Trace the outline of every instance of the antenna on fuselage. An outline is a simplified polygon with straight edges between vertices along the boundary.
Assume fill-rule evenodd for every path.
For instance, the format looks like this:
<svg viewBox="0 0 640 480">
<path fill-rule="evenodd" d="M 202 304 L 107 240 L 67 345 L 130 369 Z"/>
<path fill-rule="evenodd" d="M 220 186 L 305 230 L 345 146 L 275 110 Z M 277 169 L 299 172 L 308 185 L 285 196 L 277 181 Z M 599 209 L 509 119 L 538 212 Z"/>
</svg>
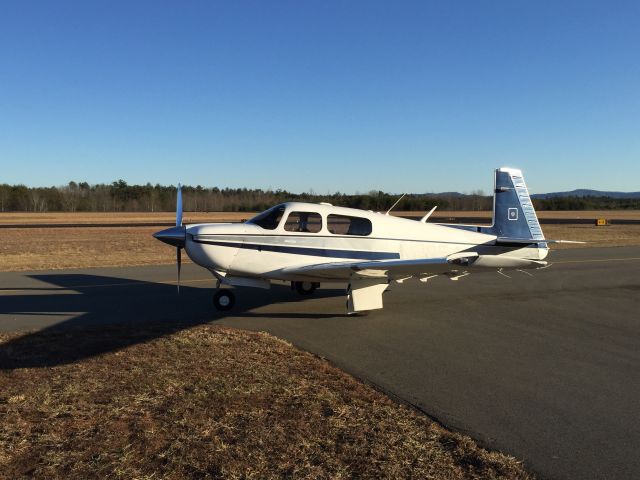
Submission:
<svg viewBox="0 0 640 480">
<path fill-rule="evenodd" d="M 436 210 L 437 206 L 436 204 L 426 215 L 424 215 L 420 220 L 420 222 L 425 223 L 434 211 Z"/>
<path fill-rule="evenodd" d="M 399 199 L 389 208 L 385 214 L 385 215 L 389 215 L 389 214 L 394 207 L 399 203 L 406 194 L 407 193 L 403 193 Z"/>
</svg>

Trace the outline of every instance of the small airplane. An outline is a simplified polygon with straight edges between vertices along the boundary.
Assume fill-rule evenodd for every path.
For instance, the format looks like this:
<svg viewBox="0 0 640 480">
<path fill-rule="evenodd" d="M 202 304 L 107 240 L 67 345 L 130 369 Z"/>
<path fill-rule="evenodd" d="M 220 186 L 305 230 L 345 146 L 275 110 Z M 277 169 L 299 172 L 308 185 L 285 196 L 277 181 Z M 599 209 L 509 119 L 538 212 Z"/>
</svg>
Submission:
<svg viewBox="0 0 640 480">
<path fill-rule="evenodd" d="M 236 299 L 231 287 L 270 288 L 271 281 L 287 281 L 300 295 L 310 295 L 324 282 L 346 284 L 347 312 L 352 313 L 383 308 L 382 295 L 392 281 L 400 283 L 414 276 L 424 282 L 437 275 L 445 275 L 455 281 L 474 271 L 539 269 L 547 267 L 548 244 L 568 241 L 545 239 L 520 170 L 511 168 L 497 168 L 495 172 L 493 222 L 491 226 L 426 223 L 434 208 L 419 221 L 391 216 L 383 213 L 334 206 L 326 203 L 319 204 L 291 202 L 276 205 L 243 223 L 182 225 L 182 192 L 178 185 L 176 226 L 153 234 L 155 238 L 176 247 L 179 285 L 182 248 L 194 262 L 210 271 L 217 281 L 213 301 L 216 308 L 224 311 L 233 308 Z"/>
</svg>

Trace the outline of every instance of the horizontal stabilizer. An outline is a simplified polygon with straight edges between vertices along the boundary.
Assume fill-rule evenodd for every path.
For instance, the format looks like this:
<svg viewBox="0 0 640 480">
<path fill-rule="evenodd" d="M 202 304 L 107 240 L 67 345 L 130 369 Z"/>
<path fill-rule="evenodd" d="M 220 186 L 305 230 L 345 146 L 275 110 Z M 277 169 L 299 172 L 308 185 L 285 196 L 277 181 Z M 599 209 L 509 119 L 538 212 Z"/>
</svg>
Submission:
<svg viewBox="0 0 640 480">
<path fill-rule="evenodd" d="M 561 240 L 545 240 L 545 242 L 550 243 L 557 243 L 576 244 L 585 244 L 589 242 L 581 241 Z"/>
<path fill-rule="evenodd" d="M 496 240 L 496 244 L 528 244 L 547 243 L 551 243 L 553 244 L 558 243 L 579 244 L 583 244 L 588 243 L 583 241 L 559 240 L 553 240 L 547 239 L 539 240 L 541 239 L 521 238 L 498 237 Z"/>
</svg>

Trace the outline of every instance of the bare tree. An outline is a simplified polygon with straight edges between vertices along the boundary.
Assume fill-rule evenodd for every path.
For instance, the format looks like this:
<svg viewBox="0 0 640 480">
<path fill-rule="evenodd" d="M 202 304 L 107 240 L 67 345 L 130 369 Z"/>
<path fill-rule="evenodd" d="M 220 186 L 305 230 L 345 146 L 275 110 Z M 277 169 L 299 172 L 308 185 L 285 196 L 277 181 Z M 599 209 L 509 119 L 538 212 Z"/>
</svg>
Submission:
<svg viewBox="0 0 640 480">
<path fill-rule="evenodd" d="M 7 206 L 10 194 L 10 186 L 7 184 L 1 184 L 0 187 L 0 211 L 4 213 Z"/>
<path fill-rule="evenodd" d="M 48 210 L 47 205 L 47 200 L 46 196 L 42 194 L 38 189 L 31 189 L 29 193 L 32 208 L 33 212 L 44 212 Z"/>
<path fill-rule="evenodd" d="M 77 208 L 78 202 L 80 197 L 79 193 L 79 188 L 76 182 L 70 181 L 68 185 L 61 188 L 63 206 L 66 211 L 75 212 Z"/>
</svg>

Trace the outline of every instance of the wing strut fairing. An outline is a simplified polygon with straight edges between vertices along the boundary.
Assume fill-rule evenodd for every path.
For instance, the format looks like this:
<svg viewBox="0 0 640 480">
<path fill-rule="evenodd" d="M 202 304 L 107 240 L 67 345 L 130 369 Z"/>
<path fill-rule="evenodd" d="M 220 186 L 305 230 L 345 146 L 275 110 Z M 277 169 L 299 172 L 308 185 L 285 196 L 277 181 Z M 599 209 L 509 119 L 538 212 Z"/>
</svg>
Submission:
<svg viewBox="0 0 640 480">
<path fill-rule="evenodd" d="M 348 313 L 352 313 L 360 311 L 378 309 L 383 308 L 382 295 L 387 288 L 389 281 L 385 278 L 381 279 L 369 278 L 364 278 L 354 273 L 350 278 L 350 282 L 347 291 L 347 307 Z"/>
</svg>

